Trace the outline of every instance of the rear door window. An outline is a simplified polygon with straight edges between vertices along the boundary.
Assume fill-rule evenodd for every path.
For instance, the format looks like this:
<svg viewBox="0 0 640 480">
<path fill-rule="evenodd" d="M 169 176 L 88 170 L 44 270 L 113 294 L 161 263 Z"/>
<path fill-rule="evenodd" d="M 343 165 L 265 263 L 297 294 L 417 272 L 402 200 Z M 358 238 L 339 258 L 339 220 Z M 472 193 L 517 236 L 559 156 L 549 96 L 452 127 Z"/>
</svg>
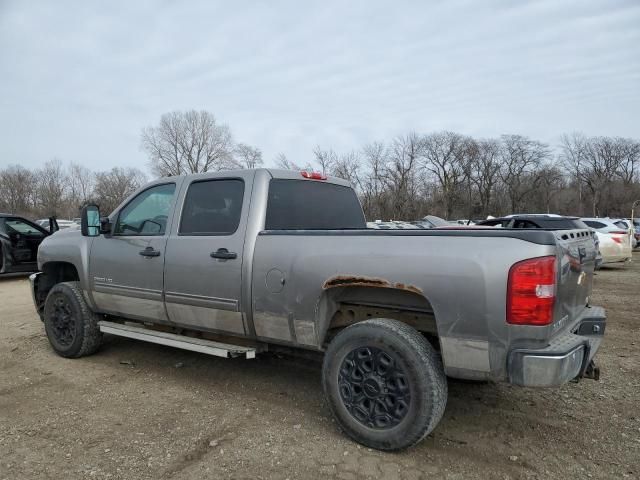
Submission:
<svg viewBox="0 0 640 480">
<path fill-rule="evenodd" d="M 244 191 L 244 182 L 239 179 L 218 179 L 195 182 L 191 184 L 186 196 L 179 231 L 179 235 L 231 235 L 237 231 L 240 221 Z"/>
<path fill-rule="evenodd" d="M 606 227 L 606 224 L 600 222 L 588 220 L 583 220 L 585 224 L 586 224 L 590 227 L 596 229 L 600 229 Z"/>
<path fill-rule="evenodd" d="M 517 228 L 530 229 L 540 228 L 538 225 L 528 220 L 515 220 L 513 227 L 513 228 Z"/>
<path fill-rule="evenodd" d="M 625 230 L 629 229 L 629 227 L 627 223 L 623 221 L 617 221 L 613 223 L 616 225 L 616 226 Z"/>
<path fill-rule="evenodd" d="M 265 226 L 267 230 L 299 230 L 362 229 L 366 228 L 365 218 L 358 199 L 354 190 L 348 187 L 329 183 L 305 180 L 272 179 L 270 183 Z"/>
</svg>

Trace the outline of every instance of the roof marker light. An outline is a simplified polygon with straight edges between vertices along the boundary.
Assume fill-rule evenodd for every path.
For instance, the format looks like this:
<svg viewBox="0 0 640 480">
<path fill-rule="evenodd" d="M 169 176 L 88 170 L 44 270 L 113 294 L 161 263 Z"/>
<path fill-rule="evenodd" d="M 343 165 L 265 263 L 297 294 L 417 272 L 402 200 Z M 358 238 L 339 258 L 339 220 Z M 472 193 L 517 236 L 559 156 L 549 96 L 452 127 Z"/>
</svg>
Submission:
<svg viewBox="0 0 640 480">
<path fill-rule="evenodd" d="M 323 173 L 315 172 L 302 171 L 300 172 L 303 177 L 307 179 L 320 180 L 327 180 L 327 179 L 326 175 L 322 174 Z"/>
</svg>

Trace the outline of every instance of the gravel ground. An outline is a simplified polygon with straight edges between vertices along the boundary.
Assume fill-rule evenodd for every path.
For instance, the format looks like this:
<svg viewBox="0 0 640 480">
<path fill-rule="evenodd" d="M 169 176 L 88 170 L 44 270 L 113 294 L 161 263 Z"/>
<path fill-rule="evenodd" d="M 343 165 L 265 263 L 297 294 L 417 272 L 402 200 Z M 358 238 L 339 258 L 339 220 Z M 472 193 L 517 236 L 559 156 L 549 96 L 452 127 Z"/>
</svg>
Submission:
<svg viewBox="0 0 640 480">
<path fill-rule="evenodd" d="M 478 384 L 449 381 L 449 400 L 445 416 L 433 434 L 416 447 L 402 453 L 381 453 L 356 445 L 340 433 L 323 401 L 319 365 L 303 360 L 265 356 L 252 361 L 222 359 L 109 336 L 99 354 L 78 360 L 61 359 L 52 352 L 32 305 L 27 281 L 24 277 L 0 278 L 0 479 L 62 478 L 131 479 L 269 478 L 381 478 L 390 479 L 447 478 L 640 478 L 640 365 L 637 354 L 640 344 L 640 254 L 635 254 L 635 263 L 603 269 L 596 275 L 593 302 L 607 307 L 609 323 L 604 341 L 597 358 L 602 368 L 601 382 L 586 380 L 556 389 L 524 389 L 507 385 Z"/>
</svg>

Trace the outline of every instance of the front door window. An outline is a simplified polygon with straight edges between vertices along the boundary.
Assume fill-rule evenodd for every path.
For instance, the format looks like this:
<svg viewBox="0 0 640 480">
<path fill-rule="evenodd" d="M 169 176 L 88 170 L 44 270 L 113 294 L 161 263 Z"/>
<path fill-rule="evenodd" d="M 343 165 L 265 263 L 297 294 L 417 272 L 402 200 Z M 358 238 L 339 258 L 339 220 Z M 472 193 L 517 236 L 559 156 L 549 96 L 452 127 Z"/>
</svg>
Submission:
<svg viewBox="0 0 640 480">
<path fill-rule="evenodd" d="M 167 225 L 168 216 L 175 191 L 175 184 L 164 184 L 155 186 L 142 192 L 136 197 L 126 206 L 121 210 L 115 229 L 114 234 L 124 236 L 151 236 L 155 235 L 160 236 L 164 235 Z"/>
</svg>

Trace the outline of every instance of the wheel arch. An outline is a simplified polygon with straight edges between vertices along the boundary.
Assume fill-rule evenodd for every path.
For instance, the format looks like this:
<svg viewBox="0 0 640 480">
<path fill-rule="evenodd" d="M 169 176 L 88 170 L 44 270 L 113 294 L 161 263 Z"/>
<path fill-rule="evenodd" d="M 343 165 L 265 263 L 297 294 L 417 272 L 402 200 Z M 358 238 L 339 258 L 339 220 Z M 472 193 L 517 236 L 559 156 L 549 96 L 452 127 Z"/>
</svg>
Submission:
<svg viewBox="0 0 640 480">
<path fill-rule="evenodd" d="M 317 304 L 316 313 L 320 346 L 325 347 L 337 332 L 350 325 L 374 318 L 385 318 L 397 320 L 414 328 L 428 337 L 434 343 L 434 347 L 439 348 L 437 318 L 431 302 L 420 288 L 399 283 L 393 284 L 375 279 L 364 279 L 360 278 L 348 279 L 342 278 L 338 281 L 329 281 L 325 283 Z"/>
<path fill-rule="evenodd" d="M 79 269 L 73 263 L 65 261 L 50 261 L 42 264 L 42 271 L 44 275 L 55 279 L 57 283 L 68 281 L 80 281 Z"/>
<path fill-rule="evenodd" d="M 45 301 L 48 294 L 51 289 L 55 285 L 62 282 L 81 281 L 78 269 L 73 263 L 62 261 L 50 261 L 42 264 L 42 273 L 38 278 L 35 286 L 34 297 L 38 314 L 42 317 Z"/>
</svg>

